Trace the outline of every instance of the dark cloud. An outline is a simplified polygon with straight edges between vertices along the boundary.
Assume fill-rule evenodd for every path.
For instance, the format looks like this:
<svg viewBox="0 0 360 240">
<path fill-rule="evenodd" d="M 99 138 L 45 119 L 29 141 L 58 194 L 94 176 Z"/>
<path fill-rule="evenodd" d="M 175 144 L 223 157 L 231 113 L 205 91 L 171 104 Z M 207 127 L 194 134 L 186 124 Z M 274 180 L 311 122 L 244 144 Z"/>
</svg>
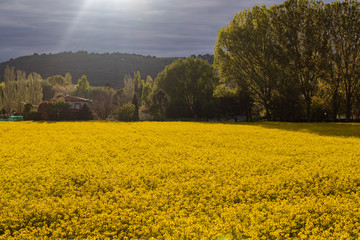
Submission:
<svg viewBox="0 0 360 240">
<path fill-rule="evenodd" d="M 0 0 L 0 61 L 5 61 L 11 58 L 36 53 L 42 53 L 85 50 L 89 52 L 121 52 L 160 56 L 188 56 L 192 54 L 200 54 L 213 53 L 213 49 L 217 36 L 218 30 L 227 25 L 236 13 L 253 6 L 262 4 L 271 5 L 283 2 L 279 0 L 196 0 L 106 0 L 65 0 L 59 1 L 37 0 Z"/>
</svg>

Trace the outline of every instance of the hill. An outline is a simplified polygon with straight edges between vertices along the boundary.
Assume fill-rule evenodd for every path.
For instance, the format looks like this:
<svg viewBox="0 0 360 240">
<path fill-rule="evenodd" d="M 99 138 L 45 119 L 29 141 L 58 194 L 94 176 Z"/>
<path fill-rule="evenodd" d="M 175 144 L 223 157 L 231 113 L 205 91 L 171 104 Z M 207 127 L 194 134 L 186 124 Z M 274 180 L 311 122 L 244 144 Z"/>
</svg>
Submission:
<svg viewBox="0 0 360 240">
<path fill-rule="evenodd" d="M 36 54 L 29 56 L 20 57 L 6 62 L 0 63 L 0 79 L 3 80 L 4 70 L 7 65 L 12 66 L 27 73 L 36 72 L 40 74 L 44 79 L 50 76 L 58 74 L 64 75 L 68 72 L 72 75 L 74 84 L 85 73 L 91 85 L 98 86 L 108 84 L 116 88 L 122 86 L 125 74 L 132 74 L 139 70 L 143 78 L 149 75 L 155 78 L 158 73 L 177 58 L 159 58 L 151 56 L 145 56 L 133 54 L 119 53 L 106 53 L 102 54 L 94 53 L 89 53 L 85 51 L 80 51 L 75 53 L 71 52 L 64 52 L 56 54 Z M 212 63 L 213 59 L 212 55 L 199 56 L 202 58 Z"/>
</svg>

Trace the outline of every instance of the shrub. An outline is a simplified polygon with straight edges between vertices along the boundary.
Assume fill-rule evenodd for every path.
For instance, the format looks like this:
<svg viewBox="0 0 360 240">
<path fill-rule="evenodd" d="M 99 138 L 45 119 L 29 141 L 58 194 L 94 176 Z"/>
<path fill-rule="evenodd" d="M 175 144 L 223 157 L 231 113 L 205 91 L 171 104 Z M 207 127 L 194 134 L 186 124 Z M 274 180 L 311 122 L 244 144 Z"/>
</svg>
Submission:
<svg viewBox="0 0 360 240">
<path fill-rule="evenodd" d="M 31 111 L 29 112 L 24 113 L 24 120 L 28 120 L 39 121 L 43 120 L 42 116 L 40 112 Z"/>
<path fill-rule="evenodd" d="M 58 99 L 60 100 L 53 101 L 43 102 L 39 105 L 38 110 L 38 111 L 41 115 L 43 120 L 57 121 L 68 120 L 69 120 L 70 116 L 70 106 L 72 106 L 68 103 L 66 103 L 64 99 Z"/>
</svg>

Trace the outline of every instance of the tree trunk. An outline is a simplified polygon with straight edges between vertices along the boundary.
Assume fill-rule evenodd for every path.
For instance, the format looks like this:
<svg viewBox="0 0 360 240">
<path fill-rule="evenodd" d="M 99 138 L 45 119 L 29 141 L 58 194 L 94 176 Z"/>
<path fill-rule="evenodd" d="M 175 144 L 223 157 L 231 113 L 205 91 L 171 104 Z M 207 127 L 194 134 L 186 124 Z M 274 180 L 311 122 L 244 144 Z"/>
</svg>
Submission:
<svg viewBox="0 0 360 240">
<path fill-rule="evenodd" d="M 333 105 L 333 108 L 332 119 L 334 123 L 337 119 L 338 107 L 337 99 L 337 95 L 338 95 L 336 91 L 333 95 L 332 101 Z"/>
<path fill-rule="evenodd" d="M 351 95 L 349 92 L 346 97 L 346 120 L 348 123 L 351 119 L 352 106 L 351 99 Z"/>
<path fill-rule="evenodd" d="M 270 121 L 271 120 L 271 116 L 268 106 L 265 106 L 266 118 L 266 120 Z"/>
<path fill-rule="evenodd" d="M 307 122 L 310 122 L 311 120 L 311 99 L 306 99 L 306 116 Z"/>
</svg>

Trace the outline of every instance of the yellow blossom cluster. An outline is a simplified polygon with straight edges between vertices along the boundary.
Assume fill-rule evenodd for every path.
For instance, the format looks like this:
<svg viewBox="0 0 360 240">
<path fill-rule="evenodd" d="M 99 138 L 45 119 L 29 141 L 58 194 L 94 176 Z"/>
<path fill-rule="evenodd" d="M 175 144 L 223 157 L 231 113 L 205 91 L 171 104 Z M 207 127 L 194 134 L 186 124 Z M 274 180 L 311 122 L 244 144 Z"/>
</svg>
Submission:
<svg viewBox="0 0 360 240">
<path fill-rule="evenodd" d="M 120 123 L 119 122 L 0 122 L 0 239 L 214 239 L 360 239 L 360 124 L 310 123 L 254 123 L 244 124 L 161 122 Z"/>
</svg>

